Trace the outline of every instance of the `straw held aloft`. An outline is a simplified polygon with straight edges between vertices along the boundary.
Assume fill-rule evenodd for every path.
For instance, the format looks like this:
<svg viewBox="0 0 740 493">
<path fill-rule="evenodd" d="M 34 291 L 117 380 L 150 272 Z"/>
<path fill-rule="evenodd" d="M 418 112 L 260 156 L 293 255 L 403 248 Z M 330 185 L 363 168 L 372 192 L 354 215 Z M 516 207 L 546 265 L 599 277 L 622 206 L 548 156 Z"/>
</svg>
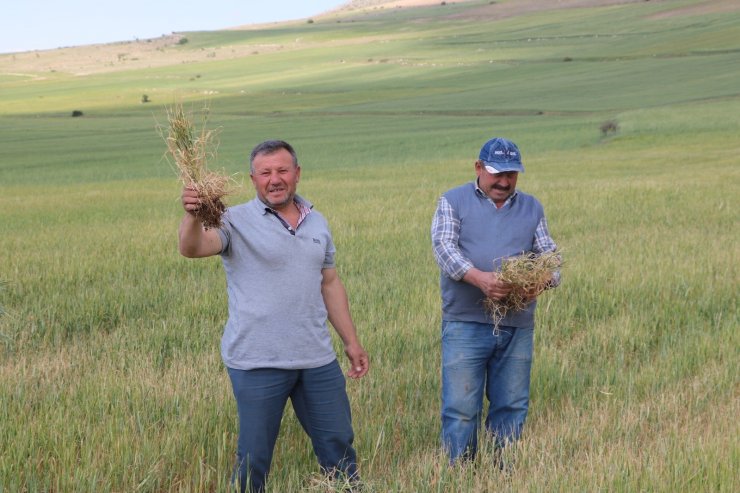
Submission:
<svg viewBox="0 0 740 493">
<path fill-rule="evenodd" d="M 216 140 L 217 130 L 207 130 L 204 124 L 201 130 L 197 133 L 190 116 L 186 114 L 181 104 L 168 109 L 168 120 L 169 126 L 166 140 L 168 152 L 172 157 L 179 172 L 180 179 L 184 185 L 192 188 L 197 191 L 200 201 L 200 206 L 194 213 L 195 217 L 201 222 L 206 229 L 221 227 L 221 218 L 226 208 L 222 198 L 231 192 L 232 178 L 228 176 L 208 169 L 208 162 L 215 157 Z"/>
</svg>

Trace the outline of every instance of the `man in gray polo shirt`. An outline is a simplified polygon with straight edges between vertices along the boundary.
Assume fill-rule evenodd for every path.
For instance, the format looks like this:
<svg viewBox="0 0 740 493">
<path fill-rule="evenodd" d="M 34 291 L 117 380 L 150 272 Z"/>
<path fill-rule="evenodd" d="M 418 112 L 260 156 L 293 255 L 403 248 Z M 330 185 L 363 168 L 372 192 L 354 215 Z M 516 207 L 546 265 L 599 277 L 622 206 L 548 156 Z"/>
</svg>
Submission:
<svg viewBox="0 0 740 493">
<path fill-rule="evenodd" d="M 257 193 L 257 199 L 227 209 L 220 229 L 205 229 L 194 214 L 200 203 L 197 192 L 191 187 L 184 187 L 182 201 L 186 213 L 179 228 L 179 251 L 185 257 L 198 258 L 220 254 L 226 275 L 229 313 L 221 344 L 222 358 L 228 370 L 237 404 L 240 425 L 234 481 L 242 491 L 264 491 L 274 447 L 286 401 L 289 397 L 300 422 L 311 439 L 320 466 L 328 474 L 344 474 L 351 480 L 358 478 L 356 454 L 352 444 L 354 438 L 344 377 L 337 361 L 327 324 L 328 319 L 344 343 L 344 350 L 350 362 L 349 378 L 362 378 L 369 370 L 369 358 L 359 341 L 350 313 L 346 292 L 334 265 L 335 247 L 325 218 L 295 192 L 301 171 L 294 149 L 285 141 L 266 141 L 254 148 L 250 157 L 250 176 Z"/>
</svg>

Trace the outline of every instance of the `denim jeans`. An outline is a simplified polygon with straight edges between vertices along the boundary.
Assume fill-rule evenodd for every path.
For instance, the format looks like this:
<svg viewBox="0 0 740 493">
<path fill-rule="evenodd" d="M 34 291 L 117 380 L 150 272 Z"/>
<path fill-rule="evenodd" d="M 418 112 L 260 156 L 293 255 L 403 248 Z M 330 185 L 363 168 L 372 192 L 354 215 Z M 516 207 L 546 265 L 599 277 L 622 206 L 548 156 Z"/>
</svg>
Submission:
<svg viewBox="0 0 740 493">
<path fill-rule="evenodd" d="M 314 452 L 324 472 L 332 474 L 342 473 L 353 479 L 357 476 L 356 453 L 352 446 L 354 439 L 349 402 L 346 394 L 345 379 L 337 360 L 318 368 L 294 370 L 272 369 L 268 368 L 249 370 L 228 369 L 237 406 L 239 421 L 239 433 L 236 464 L 232 481 L 239 486 L 239 491 L 263 492 L 265 486 L 286 401 L 290 398 L 299 421 L 311 439 Z"/>
<path fill-rule="evenodd" d="M 533 327 L 516 327 L 500 326 L 494 335 L 492 325 L 472 322 L 442 321 L 442 406 L 441 411 L 442 425 L 441 440 L 452 464 L 458 459 L 474 457 L 477 450 L 478 434 L 482 416 L 484 390 L 489 403 L 489 409 L 484 428 L 494 436 L 498 447 L 502 447 L 520 437 L 528 409 L 531 365 L 533 352 Z"/>
</svg>

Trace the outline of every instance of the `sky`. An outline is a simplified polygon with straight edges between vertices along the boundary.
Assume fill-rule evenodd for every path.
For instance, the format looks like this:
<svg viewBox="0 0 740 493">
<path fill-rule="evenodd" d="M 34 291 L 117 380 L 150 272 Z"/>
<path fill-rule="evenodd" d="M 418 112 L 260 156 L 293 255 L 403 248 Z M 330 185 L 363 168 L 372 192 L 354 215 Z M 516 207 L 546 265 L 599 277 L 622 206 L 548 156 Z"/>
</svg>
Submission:
<svg viewBox="0 0 740 493">
<path fill-rule="evenodd" d="M 108 0 L 4 0 L 0 13 L 0 53 L 9 53 L 121 41 L 154 38 L 174 32 L 224 29 L 242 25 L 308 18 L 345 4 L 348 0 Z"/>
</svg>

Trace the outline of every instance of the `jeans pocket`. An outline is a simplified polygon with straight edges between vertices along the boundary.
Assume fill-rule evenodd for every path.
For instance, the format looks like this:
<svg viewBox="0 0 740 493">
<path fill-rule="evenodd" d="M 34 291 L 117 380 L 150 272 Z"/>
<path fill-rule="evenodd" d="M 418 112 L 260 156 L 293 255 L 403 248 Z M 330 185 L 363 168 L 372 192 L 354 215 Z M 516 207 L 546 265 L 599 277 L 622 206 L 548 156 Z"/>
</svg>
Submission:
<svg viewBox="0 0 740 493">
<path fill-rule="evenodd" d="M 441 327 L 441 339 L 443 340 L 455 329 L 455 325 L 457 325 L 457 323 L 453 321 L 444 321 L 443 319 Z"/>
</svg>

